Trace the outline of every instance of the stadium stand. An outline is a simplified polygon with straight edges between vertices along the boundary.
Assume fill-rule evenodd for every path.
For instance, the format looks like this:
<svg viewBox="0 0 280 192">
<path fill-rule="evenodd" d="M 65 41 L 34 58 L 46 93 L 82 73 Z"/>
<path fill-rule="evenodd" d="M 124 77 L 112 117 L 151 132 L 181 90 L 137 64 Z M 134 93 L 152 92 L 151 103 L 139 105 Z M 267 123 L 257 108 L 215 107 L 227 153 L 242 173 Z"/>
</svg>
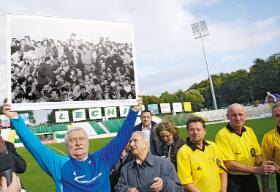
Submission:
<svg viewBox="0 0 280 192">
<path fill-rule="evenodd" d="M 101 123 L 108 128 L 108 130 L 112 133 L 117 133 L 121 127 L 124 121 L 124 119 L 112 119 L 104 121 Z"/>
<path fill-rule="evenodd" d="M 58 139 L 64 139 L 65 135 L 65 131 L 64 133 L 56 132 L 55 134 L 55 138 Z"/>
<path fill-rule="evenodd" d="M 59 131 L 63 131 L 68 129 L 67 125 L 65 123 L 61 123 L 59 124 L 55 124 L 51 125 L 52 132 Z"/>
<path fill-rule="evenodd" d="M 259 104 L 258 107 L 250 106 L 245 106 L 246 112 L 247 110 L 247 116 L 250 118 L 256 118 L 271 117 L 271 108 L 269 104 Z"/>
<path fill-rule="evenodd" d="M 80 127 L 84 128 L 89 137 L 91 138 L 96 135 L 97 135 L 96 131 L 92 128 L 91 124 L 87 122 L 75 122 L 77 123 L 72 123 L 72 126 L 75 127 Z"/>
<path fill-rule="evenodd" d="M 89 123 L 98 135 L 102 134 L 106 134 L 106 133 L 103 128 L 99 125 L 100 124 L 95 121 L 89 121 Z"/>
<path fill-rule="evenodd" d="M 227 119 L 226 116 L 226 109 L 219 109 L 217 110 L 207 111 L 203 111 L 194 113 L 194 115 L 199 116 L 205 119 L 210 122 L 215 121 L 223 121 Z"/>
<path fill-rule="evenodd" d="M 14 142 L 15 143 L 21 143 L 21 139 L 20 141 L 19 137 L 15 137 Z"/>
<path fill-rule="evenodd" d="M 271 109 L 269 105 L 270 104 L 260 104 L 257 107 L 253 106 L 244 106 L 246 110 L 248 118 L 249 119 L 262 118 L 271 116 Z M 219 109 L 217 110 L 207 111 L 203 111 L 194 113 L 194 114 L 199 116 L 202 117 L 210 122 L 224 121 L 228 120 L 227 119 L 226 115 L 227 109 Z"/>
</svg>

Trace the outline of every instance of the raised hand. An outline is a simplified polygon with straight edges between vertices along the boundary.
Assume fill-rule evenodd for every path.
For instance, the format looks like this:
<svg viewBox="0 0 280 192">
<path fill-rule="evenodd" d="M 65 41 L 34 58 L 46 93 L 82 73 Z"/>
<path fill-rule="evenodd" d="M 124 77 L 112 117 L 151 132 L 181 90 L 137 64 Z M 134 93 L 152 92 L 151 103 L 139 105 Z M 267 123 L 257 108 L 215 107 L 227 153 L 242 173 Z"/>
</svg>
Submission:
<svg viewBox="0 0 280 192">
<path fill-rule="evenodd" d="M 11 111 L 11 105 L 7 103 L 7 98 L 4 99 L 3 110 L 3 115 L 4 113 L 7 117 L 12 118 L 14 118 L 18 116 L 18 113 L 13 111 Z"/>
<path fill-rule="evenodd" d="M 138 97 L 137 103 L 138 101 L 137 105 L 133 106 L 132 110 L 136 112 L 139 112 L 141 110 L 143 102 L 142 99 L 142 97 Z"/>
</svg>

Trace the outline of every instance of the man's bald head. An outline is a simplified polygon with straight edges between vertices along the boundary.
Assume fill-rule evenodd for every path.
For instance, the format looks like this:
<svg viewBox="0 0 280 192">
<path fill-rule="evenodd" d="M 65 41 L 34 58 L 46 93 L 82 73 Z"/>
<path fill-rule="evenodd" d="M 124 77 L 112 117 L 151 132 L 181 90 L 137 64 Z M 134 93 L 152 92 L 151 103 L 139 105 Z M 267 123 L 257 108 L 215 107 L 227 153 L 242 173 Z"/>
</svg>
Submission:
<svg viewBox="0 0 280 192">
<path fill-rule="evenodd" d="M 234 103 L 230 105 L 229 105 L 227 109 L 227 114 L 229 114 L 229 112 L 230 112 L 237 109 L 242 110 L 246 113 L 245 110 L 244 106 L 238 103 Z"/>
<path fill-rule="evenodd" d="M 246 118 L 246 112 L 244 106 L 240 105 L 242 104 L 235 103 L 233 104 L 232 104 L 228 107 L 227 114 L 226 113 L 228 120 L 229 118 L 230 124 L 233 128 L 237 130 L 241 130 L 245 122 Z"/>
</svg>

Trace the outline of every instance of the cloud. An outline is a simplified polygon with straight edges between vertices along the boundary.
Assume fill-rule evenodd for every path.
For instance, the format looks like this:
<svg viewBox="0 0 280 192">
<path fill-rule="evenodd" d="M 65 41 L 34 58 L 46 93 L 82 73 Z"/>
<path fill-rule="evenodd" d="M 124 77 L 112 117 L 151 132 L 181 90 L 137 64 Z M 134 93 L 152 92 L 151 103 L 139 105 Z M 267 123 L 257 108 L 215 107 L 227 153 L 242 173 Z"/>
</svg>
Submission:
<svg viewBox="0 0 280 192">
<path fill-rule="evenodd" d="M 262 20 L 256 21 L 251 23 L 248 21 L 222 22 L 224 23 L 217 22 L 209 25 L 210 35 L 208 38 L 208 51 L 211 53 L 220 52 L 224 53 L 232 51 L 241 51 L 249 49 L 256 49 L 267 44 L 280 37 L 280 30 L 278 22 L 279 22 L 279 18 L 273 17 Z"/>
<path fill-rule="evenodd" d="M 109 0 L 98 1 L 86 0 L 82 1 L 70 0 L 61 1 L 53 0 L 46 1 L 26 0 L 22 1 L 11 0 L 0 2 L 0 11 L 4 14 L 8 12 L 25 14 L 30 15 L 40 15 L 86 19 L 125 22 L 133 23 L 135 34 L 136 62 L 137 66 L 140 90 L 147 94 L 159 94 L 165 91 L 175 91 L 179 89 L 186 89 L 192 84 L 207 78 L 201 45 L 200 41 L 194 39 L 191 29 L 191 23 L 206 18 L 199 18 L 197 13 L 190 12 L 192 6 L 197 6 L 210 7 L 214 5 L 218 8 L 220 0 L 152 0 L 133 1 L 129 0 L 117 0 L 113 1 Z M 249 59 L 258 57 L 257 53 L 261 52 L 277 42 L 280 36 L 279 17 L 273 15 L 262 19 L 250 21 L 245 19 L 239 20 L 235 18 L 226 21 L 219 18 L 211 18 L 206 16 L 210 36 L 205 37 L 204 41 L 207 55 L 211 71 L 220 72 L 234 70 L 238 67 L 246 67 L 250 64 Z M 5 33 L 1 30 L 0 37 L 0 67 L 5 63 Z M 5 29 L 3 21 L 0 21 L 0 25 L 1 29 Z M 3 82 L 3 76 L 0 76 L 0 82 Z"/>
<path fill-rule="evenodd" d="M 235 62 L 245 58 L 246 56 L 247 58 L 247 55 L 241 54 L 226 54 L 222 56 L 221 61 L 225 63 L 228 62 Z"/>
</svg>

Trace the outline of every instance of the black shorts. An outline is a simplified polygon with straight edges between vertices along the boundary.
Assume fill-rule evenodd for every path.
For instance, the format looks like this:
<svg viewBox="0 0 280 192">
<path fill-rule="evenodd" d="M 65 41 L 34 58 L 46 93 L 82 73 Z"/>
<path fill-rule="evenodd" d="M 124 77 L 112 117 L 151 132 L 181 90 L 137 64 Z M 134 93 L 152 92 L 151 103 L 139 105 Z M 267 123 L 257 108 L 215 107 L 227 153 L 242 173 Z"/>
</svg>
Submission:
<svg viewBox="0 0 280 192">
<path fill-rule="evenodd" d="M 248 175 L 230 175 L 229 173 L 228 178 L 228 192 L 260 192 L 260 190 L 257 179 L 256 175 L 252 174 Z"/>
</svg>

